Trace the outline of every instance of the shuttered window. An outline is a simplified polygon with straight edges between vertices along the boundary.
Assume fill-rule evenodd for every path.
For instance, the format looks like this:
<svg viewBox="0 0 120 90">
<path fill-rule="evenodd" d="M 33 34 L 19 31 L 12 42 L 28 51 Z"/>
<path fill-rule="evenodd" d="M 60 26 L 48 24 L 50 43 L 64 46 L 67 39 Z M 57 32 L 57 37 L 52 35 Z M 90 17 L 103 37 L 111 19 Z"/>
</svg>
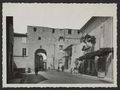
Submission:
<svg viewBox="0 0 120 90">
<path fill-rule="evenodd" d="M 26 48 L 22 48 L 22 55 L 23 57 L 26 56 Z"/>
</svg>

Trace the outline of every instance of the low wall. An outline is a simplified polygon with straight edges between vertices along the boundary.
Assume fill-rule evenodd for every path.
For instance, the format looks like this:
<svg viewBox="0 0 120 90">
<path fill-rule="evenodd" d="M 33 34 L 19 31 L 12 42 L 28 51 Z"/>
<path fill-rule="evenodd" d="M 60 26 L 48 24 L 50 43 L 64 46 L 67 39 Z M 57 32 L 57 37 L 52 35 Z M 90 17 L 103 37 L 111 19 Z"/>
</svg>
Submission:
<svg viewBox="0 0 120 90">
<path fill-rule="evenodd" d="M 14 61 L 18 69 L 19 68 L 27 68 L 27 64 L 28 60 L 27 62 L 27 57 L 14 57 Z"/>
</svg>

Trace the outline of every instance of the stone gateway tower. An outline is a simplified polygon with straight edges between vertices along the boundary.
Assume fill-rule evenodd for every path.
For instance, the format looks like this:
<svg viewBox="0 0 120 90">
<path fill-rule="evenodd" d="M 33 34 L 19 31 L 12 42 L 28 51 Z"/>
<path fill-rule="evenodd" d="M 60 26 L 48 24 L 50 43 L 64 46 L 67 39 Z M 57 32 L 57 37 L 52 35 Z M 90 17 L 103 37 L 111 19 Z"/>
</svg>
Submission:
<svg viewBox="0 0 120 90">
<path fill-rule="evenodd" d="M 65 54 L 64 49 L 70 45 L 76 43 L 80 43 L 80 39 L 81 35 L 79 31 L 80 30 L 66 29 L 62 29 L 52 28 L 36 26 L 28 26 L 27 29 L 27 36 L 28 52 L 28 60 L 27 67 L 32 69 L 34 71 L 36 63 L 35 65 L 35 62 L 36 58 L 40 56 L 38 55 L 42 55 L 43 56 L 43 60 L 44 66 L 43 64 L 44 69 L 58 69 L 58 67 L 60 63 L 61 62 L 65 62 L 65 56 L 64 58 Z"/>
</svg>

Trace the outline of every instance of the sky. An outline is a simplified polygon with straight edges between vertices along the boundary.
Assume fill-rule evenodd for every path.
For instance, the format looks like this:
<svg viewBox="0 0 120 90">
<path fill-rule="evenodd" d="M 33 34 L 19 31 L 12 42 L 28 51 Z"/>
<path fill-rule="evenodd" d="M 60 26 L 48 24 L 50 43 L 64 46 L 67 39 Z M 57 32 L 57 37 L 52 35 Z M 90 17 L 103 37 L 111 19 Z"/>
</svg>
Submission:
<svg viewBox="0 0 120 90">
<path fill-rule="evenodd" d="M 35 26 L 41 26 L 45 27 L 58 28 L 62 29 L 64 28 L 77 29 L 81 29 L 88 20 L 93 16 L 114 16 L 116 13 L 116 4 L 62 4 L 62 3 L 57 4 L 51 3 L 53 4 L 47 3 L 12 3 L 3 3 L 3 27 L 5 27 L 5 17 L 8 16 L 13 16 L 14 24 L 14 32 L 19 33 L 27 33 L 27 27 L 28 25 Z"/>
</svg>

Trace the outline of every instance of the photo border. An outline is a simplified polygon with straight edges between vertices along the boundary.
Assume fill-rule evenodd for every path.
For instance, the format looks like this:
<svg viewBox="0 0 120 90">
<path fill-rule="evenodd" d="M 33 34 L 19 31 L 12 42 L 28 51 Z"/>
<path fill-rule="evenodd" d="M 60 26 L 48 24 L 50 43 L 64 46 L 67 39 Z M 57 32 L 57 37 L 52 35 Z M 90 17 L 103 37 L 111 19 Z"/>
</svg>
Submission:
<svg viewBox="0 0 120 90">
<path fill-rule="evenodd" d="M 119 46 L 118 43 L 116 43 L 117 44 L 117 46 Z M 119 33 L 118 30 L 117 30 L 117 33 Z M 101 1 L 105 1 L 105 0 L 101 0 Z M 116 34 L 119 37 L 119 35 L 118 34 Z M 2 67 L 1 67 L 1 71 L 2 71 Z M 119 47 L 116 48 L 117 50 Z M 26 3 L 26 2 L 23 2 L 23 3 Z M 118 17 L 117 17 L 117 20 L 118 20 Z M 118 26 L 117 26 L 117 29 L 118 29 Z M 2 33 L 1 33 L 1 36 L 2 36 Z M 30 3 L 32 3 L 31 1 Z M 3 26 L 1 25 L 1 27 Z M 119 42 L 118 39 L 117 40 Z M 117 66 L 119 66 L 118 64 Z M 29 88 L 28 86 L 27 88 Z M 74 87 L 72 87 L 73 89 Z M 16 2 L 19 3 L 19 2 Z M 43 3 L 43 2 L 40 2 Z M 12 84 L 15 85 L 15 84 Z M 66 87 L 69 88 L 69 87 Z M 79 88 L 79 87 L 76 87 Z M 118 23 L 117 24 L 118 25 Z M 118 54 L 117 55 L 118 56 Z M 119 86 L 119 84 L 118 85 Z M 3 0 L 4 1 L 4 0 Z M 36 1 L 36 0 L 35 1 Z M 111 0 L 110 1 L 111 1 Z M 33 1 L 34 2 L 34 1 Z M 36 3 L 36 2 L 35 2 Z M 104 3 L 103 3 L 104 4 Z M 2 40 L 1 40 L 2 41 Z M 118 51 L 117 51 L 118 52 Z M 1 52 L 2 53 L 2 52 Z M 117 59 L 118 59 L 118 58 Z M 118 67 L 117 67 L 118 68 Z M 119 82 L 118 83 L 119 83 Z M 24 84 L 25 85 L 25 84 Z M 29 84 L 30 85 L 30 84 Z M 56 85 L 56 84 L 55 85 Z M 93 85 L 93 84 L 92 84 Z M 5 87 L 6 88 L 6 87 Z M 49 87 L 48 87 L 49 88 Z M 65 88 L 65 87 L 64 87 Z M 70 88 L 71 88 L 71 87 Z M 83 87 L 84 88 L 84 87 Z M 88 87 L 87 88 L 88 88 Z M 94 87 L 93 87 L 94 88 Z M 96 88 L 96 87 L 95 87 Z M 104 87 L 103 87 L 104 88 Z M 108 88 L 109 88 L 109 87 Z"/>
</svg>

